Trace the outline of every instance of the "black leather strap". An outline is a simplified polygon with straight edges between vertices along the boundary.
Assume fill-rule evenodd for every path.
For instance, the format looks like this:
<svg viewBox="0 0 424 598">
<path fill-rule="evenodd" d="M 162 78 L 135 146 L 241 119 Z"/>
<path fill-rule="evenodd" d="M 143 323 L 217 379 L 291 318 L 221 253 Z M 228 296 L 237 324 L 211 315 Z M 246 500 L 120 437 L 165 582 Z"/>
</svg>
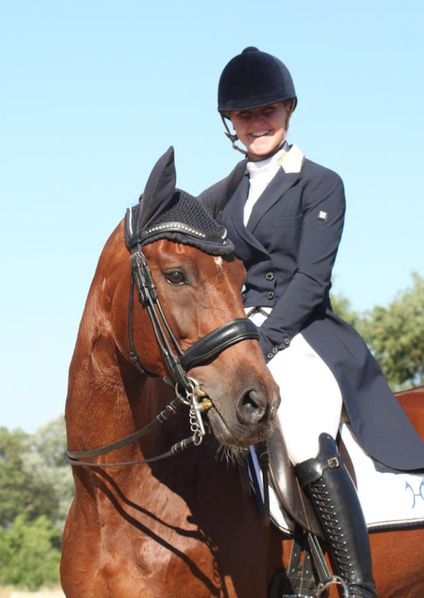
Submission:
<svg viewBox="0 0 424 598">
<path fill-rule="evenodd" d="M 180 363 L 185 371 L 197 366 L 208 362 L 221 352 L 232 345 L 246 339 L 254 339 L 259 340 L 259 333 L 255 324 L 247 318 L 238 318 L 228 322 L 228 323 L 206 335 L 185 351 L 180 359 Z"/>
<path fill-rule="evenodd" d="M 77 451 L 67 450 L 67 460 L 76 465 L 81 464 L 77 461 L 82 458 L 91 458 L 107 454 L 129 445 L 137 441 L 152 431 L 157 426 L 164 423 L 169 417 L 174 415 L 181 404 L 180 398 L 176 398 L 167 405 L 149 424 L 117 441 L 111 443 L 94 449 Z M 97 463 L 91 466 L 99 465 Z"/>
</svg>

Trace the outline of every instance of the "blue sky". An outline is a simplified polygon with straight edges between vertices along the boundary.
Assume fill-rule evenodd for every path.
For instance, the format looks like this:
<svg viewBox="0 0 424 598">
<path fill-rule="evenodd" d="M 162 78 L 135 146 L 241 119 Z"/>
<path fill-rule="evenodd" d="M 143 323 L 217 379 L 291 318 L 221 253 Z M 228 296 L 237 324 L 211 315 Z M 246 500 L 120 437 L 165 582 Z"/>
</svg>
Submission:
<svg viewBox="0 0 424 598">
<path fill-rule="evenodd" d="M 365 310 L 377 304 L 387 305 L 399 291 L 410 286 L 412 270 L 423 274 L 423 239 L 422 142 L 424 134 L 424 43 L 423 39 L 424 3 L 418 0 L 401 3 L 390 0 L 343 2 L 332 0 L 295 2 L 238 0 L 142 2 L 17 0 L 10 2 L 0 1 L 0 194 L 2 219 L 1 252 L 2 290 L 0 376 L 0 425 L 32 431 L 63 412 L 69 363 L 85 298 L 101 248 L 127 207 L 135 202 L 155 161 L 172 144 L 175 148 L 179 186 L 195 194 L 229 172 L 239 157 L 225 140 L 216 111 L 216 84 L 221 71 L 229 59 L 250 44 L 281 57 L 292 73 L 300 102 L 291 123 L 289 141 L 297 143 L 308 157 L 337 171 L 344 178 L 348 203 L 346 228 L 335 270 L 335 291 L 348 297 L 355 309 Z"/>
</svg>

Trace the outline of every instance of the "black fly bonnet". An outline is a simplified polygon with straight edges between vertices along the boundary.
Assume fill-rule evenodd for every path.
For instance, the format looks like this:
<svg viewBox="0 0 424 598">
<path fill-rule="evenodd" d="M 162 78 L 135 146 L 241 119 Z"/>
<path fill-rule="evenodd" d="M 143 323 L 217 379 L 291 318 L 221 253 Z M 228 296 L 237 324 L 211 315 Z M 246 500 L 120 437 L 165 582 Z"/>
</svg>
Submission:
<svg viewBox="0 0 424 598">
<path fill-rule="evenodd" d="M 139 204 L 134 208 L 127 209 L 125 220 L 125 238 L 126 244 L 131 253 L 131 281 L 129 315 L 129 331 L 130 359 L 137 369 L 144 374 L 150 374 L 142 366 L 136 351 L 132 331 L 132 313 L 133 287 L 136 286 L 140 302 L 148 312 L 163 359 L 172 380 L 183 388 L 190 385 L 186 372 L 195 366 L 207 363 L 226 348 L 247 338 L 259 339 L 257 328 L 248 318 L 238 318 L 227 323 L 203 337 L 185 351 L 182 350 L 169 325 L 159 300 L 149 266 L 142 249 L 145 244 L 164 239 L 193 246 L 208 254 L 223 256 L 232 256 L 234 249 L 232 242 L 226 238 L 226 229 L 217 224 L 200 200 L 175 188 L 176 180 L 173 148 L 171 147 L 158 161 L 152 171 Z M 219 185 L 212 188 L 212 193 L 218 193 L 224 197 L 231 193 L 240 175 L 238 171 L 232 182 L 225 188 Z"/>
<path fill-rule="evenodd" d="M 173 148 L 171 147 L 159 160 L 152 171 L 143 194 L 138 205 L 127 210 L 125 221 L 125 239 L 127 246 L 130 250 L 137 244 L 142 246 L 160 239 L 165 239 L 193 246 L 208 254 L 226 256 L 233 255 L 234 247 L 231 241 L 226 238 L 226 229 L 215 221 L 200 200 L 181 190 L 175 188 L 176 180 Z"/>
</svg>

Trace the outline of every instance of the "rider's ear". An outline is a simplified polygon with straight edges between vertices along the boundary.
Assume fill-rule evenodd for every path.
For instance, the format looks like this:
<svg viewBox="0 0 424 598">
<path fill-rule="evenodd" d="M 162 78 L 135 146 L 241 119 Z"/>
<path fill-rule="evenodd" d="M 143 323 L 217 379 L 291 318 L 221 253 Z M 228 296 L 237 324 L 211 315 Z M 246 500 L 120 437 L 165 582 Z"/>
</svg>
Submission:
<svg viewBox="0 0 424 598">
<path fill-rule="evenodd" d="M 197 198 L 209 209 L 210 213 L 214 216 L 222 209 L 235 192 L 246 172 L 246 164 L 247 160 L 243 160 L 238 163 L 231 173 L 224 179 L 203 191 Z"/>
<path fill-rule="evenodd" d="M 164 211 L 172 200 L 175 192 L 176 178 L 176 173 L 174 159 L 174 148 L 171 146 L 157 162 L 152 170 L 145 187 L 142 197 L 139 221 L 139 229 L 146 226 L 155 219 L 158 215 Z"/>
</svg>

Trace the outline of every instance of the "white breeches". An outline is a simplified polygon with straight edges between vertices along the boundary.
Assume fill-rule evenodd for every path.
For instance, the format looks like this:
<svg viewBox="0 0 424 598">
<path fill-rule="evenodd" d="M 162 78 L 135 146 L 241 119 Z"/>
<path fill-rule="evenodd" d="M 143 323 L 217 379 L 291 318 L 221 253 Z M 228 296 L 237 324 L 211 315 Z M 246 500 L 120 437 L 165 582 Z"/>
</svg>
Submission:
<svg viewBox="0 0 424 598">
<path fill-rule="evenodd" d="M 287 447 L 289 458 L 294 465 L 317 456 L 319 446 L 318 441 L 319 435 L 325 431 L 335 439 L 339 428 L 343 401 L 341 392 L 335 377 L 327 365 L 299 332 L 292 340 L 288 348 L 278 352 L 268 363 L 268 367 L 280 389 L 281 402 L 277 415 Z M 255 312 L 248 317 L 259 327 L 265 320 L 266 316 L 259 312 Z"/>
</svg>

